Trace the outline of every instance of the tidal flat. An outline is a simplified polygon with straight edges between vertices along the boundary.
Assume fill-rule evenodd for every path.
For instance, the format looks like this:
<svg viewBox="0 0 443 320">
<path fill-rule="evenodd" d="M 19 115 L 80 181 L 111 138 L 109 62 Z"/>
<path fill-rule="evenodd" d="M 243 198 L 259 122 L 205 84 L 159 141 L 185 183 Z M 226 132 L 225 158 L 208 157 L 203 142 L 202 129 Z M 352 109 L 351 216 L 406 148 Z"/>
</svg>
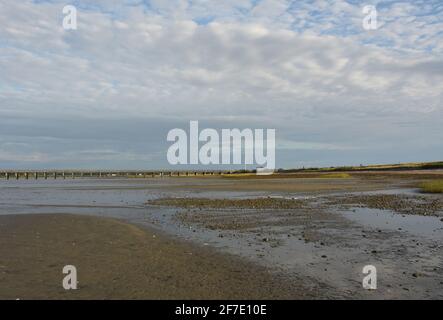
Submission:
<svg viewBox="0 0 443 320">
<path fill-rule="evenodd" d="M 443 198 L 441 194 L 422 194 L 418 186 L 429 179 L 441 179 L 443 171 L 366 173 L 351 174 L 345 177 L 314 177 L 294 175 L 238 178 L 210 177 L 172 177 L 140 179 L 87 179 L 47 181 L 0 181 L 0 225 L 1 231 L 0 278 L 0 298 L 117 298 L 121 299 L 202 298 L 349 299 L 443 299 Z M 73 293 L 64 292 L 61 286 L 63 264 L 71 264 L 78 263 L 80 289 Z M 377 267 L 377 290 L 362 289 L 363 268 L 366 264 Z M 173 261 L 177 262 L 165 276 L 150 271 L 160 269 Z M 148 246 L 145 241 L 154 235 L 157 246 Z M 188 273 L 190 282 L 175 276 Z M 99 268 L 108 268 L 109 272 L 99 273 Z M 44 274 L 48 278 L 38 279 L 37 274 Z M 73 242 L 84 246 L 71 248 Z M 263 287 L 257 284 L 263 278 Z"/>
</svg>

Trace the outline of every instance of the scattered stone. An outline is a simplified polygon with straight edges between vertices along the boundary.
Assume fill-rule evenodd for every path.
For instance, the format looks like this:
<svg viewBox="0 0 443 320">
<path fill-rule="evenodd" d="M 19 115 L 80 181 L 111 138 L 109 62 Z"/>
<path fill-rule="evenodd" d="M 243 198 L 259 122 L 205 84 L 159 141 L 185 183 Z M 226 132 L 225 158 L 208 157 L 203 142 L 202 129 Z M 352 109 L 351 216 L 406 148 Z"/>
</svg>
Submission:
<svg viewBox="0 0 443 320">
<path fill-rule="evenodd" d="M 403 218 L 406 215 L 420 215 L 427 216 L 434 215 L 438 216 L 439 212 L 443 210 L 443 201 L 440 199 L 434 199 L 424 196 L 410 196 L 395 194 L 380 194 L 376 195 L 358 195 L 342 197 L 336 197 L 332 198 L 329 204 L 336 205 L 340 205 L 350 209 L 351 212 L 355 212 L 354 207 L 364 207 L 381 210 L 390 210 L 402 214 Z"/>
<path fill-rule="evenodd" d="M 164 198 L 151 200 L 146 203 L 148 204 L 166 206 L 171 206 L 185 208 L 196 208 L 200 210 L 204 208 L 244 208 L 251 209 L 249 208 L 260 209 L 297 209 L 304 208 L 308 201 L 301 199 L 283 199 L 266 197 L 268 198 L 235 199 L 220 199 L 198 198 Z"/>
</svg>

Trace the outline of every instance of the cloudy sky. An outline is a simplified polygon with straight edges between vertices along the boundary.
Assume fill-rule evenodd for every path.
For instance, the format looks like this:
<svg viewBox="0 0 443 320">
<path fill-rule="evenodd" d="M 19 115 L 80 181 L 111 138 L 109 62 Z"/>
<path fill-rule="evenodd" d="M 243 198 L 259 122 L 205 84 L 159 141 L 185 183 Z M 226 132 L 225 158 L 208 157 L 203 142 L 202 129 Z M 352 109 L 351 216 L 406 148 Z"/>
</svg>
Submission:
<svg viewBox="0 0 443 320">
<path fill-rule="evenodd" d="M 188 130 L 189 120 L 199 120 L 201 128 L 276 128 L 276 167 L 291 167 L 443 160 L 443 2 L 439 0 L 398 1 L 352 0 L 132 0 L 60 1 L 0 0 L 0 168 L 168 168 L 166 153 L 170 143 L 166 141 L 167 132 L 175 127 Z M 378 13 L 378 30 L 365 30 L 362 25 L 364 5 L 375 5 Z M 63 30 L 63 7 L 69 3 L 77 8 L 78 29 Z"/>
</svg>

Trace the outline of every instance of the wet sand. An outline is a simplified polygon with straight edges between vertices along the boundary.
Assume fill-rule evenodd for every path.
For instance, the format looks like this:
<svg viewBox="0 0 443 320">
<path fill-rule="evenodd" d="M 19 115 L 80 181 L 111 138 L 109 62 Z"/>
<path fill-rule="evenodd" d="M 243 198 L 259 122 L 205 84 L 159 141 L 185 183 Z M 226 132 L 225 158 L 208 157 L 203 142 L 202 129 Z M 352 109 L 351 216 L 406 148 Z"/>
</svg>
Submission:
<svg viewBox="0 0 443 320">
<path fill-rule="evenodd" d="M 265 299 L 298 299 L 307 297 L 305 291 L 294 283 L 290 285 L 277 275 L 272 274 L 265 268 L 254 265 L 231 255 L 218 253 L 211 249 L 176 241 L 154 230 L 142 229 L 115 219 L 101 218 L 62 214 L 50 215 L 0 215 L 0 299 Z M 62 287 L 62 268 L 66 265 L 75 265 L 78 273 L 78 289 L 66 291 Z"/>
<path fill-rule="evenodd" d="M 284 268 L 288 274 L 293 273 L 304 276 L 304 285 L 314 288 L 320 298 L 330 297 L 348 299 L 443 299 L 443 267 L 441 263 L 443 255 L 443 197 L 439 195 L 424 195 L 412 189 L 391 189 L 351 193 L 347 192 L 318 194 L 288 194 L 281 196 L 233 199 L 225 198 L 200 198 L 188 197 L 162 198 L 149 201 L 148 205 L 178 208 L 171 221 L 178 225 L 176 233 L 191 227 L 198 236 L 188 235 L 191 239 L 204 239 L 235 248 L 238 253 L 265 265 Z M 362 270 L 365 265 L 375 265 L 380 278 L 377 291 L 362 290 L 361 281 L 363 277 Z M 167 222 L 159 217 L 158 224 L 164 226 Z"/>
<path fill-rule="evenodd" d="M 350 172 L 342 172 L 350 176 L 347 178 L 327 178 L 327 173 L 301 173 L 279 174 L 264 176 L 249 175 L 243 176 L 212 176 L 193 178 L 181 177 L 175 180 L 168 188 L 173 189 L 180 189 L 185 186 L 187 190 L 201 191 L 202 190 L 218 192 L 223 191 L 254 192 L 279 193 L 300 193 L 319 194 L 341 192 L 371 191 L 389 188 L 408 187 L 414 187 L 419 185 L 420 181 L 428 180 L 443 179 L 443 170 L 410 170 L 406 171 L 382 171 L 376 172 L 372 171 Z"/>
</svg>

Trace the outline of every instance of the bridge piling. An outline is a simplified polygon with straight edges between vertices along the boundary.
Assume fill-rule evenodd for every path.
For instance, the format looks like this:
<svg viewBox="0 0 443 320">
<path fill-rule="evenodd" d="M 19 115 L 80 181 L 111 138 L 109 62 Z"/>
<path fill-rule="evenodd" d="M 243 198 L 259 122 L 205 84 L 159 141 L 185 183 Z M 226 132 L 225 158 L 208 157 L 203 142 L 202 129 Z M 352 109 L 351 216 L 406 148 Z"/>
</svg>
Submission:
<svg viewBox="0 0 443 320">
<path fill-rule="evenodd" d="M 12 178 L 19 181 L 22 178 L 26 180 L 33 179 L 37 180 L 40 178 L 47 180 L 49 176 L 55 180 L 59 178 L 65 179 L 70 178 L 74 179 L 77 177 L 104 178 L 112 177 L 135 178 L 153 178 L 174 177 L 205 176 L 226 175 L 231 174 L 234 172 L 226 171 L 113 171 L 73 171 L 69 170 L 65 171 L 60 170 L 48 171 L 31 171 L 20 170 L 16 171 L 6 171 L 0 172 L 0 177 L 9 180 Z"/>
</svg>

